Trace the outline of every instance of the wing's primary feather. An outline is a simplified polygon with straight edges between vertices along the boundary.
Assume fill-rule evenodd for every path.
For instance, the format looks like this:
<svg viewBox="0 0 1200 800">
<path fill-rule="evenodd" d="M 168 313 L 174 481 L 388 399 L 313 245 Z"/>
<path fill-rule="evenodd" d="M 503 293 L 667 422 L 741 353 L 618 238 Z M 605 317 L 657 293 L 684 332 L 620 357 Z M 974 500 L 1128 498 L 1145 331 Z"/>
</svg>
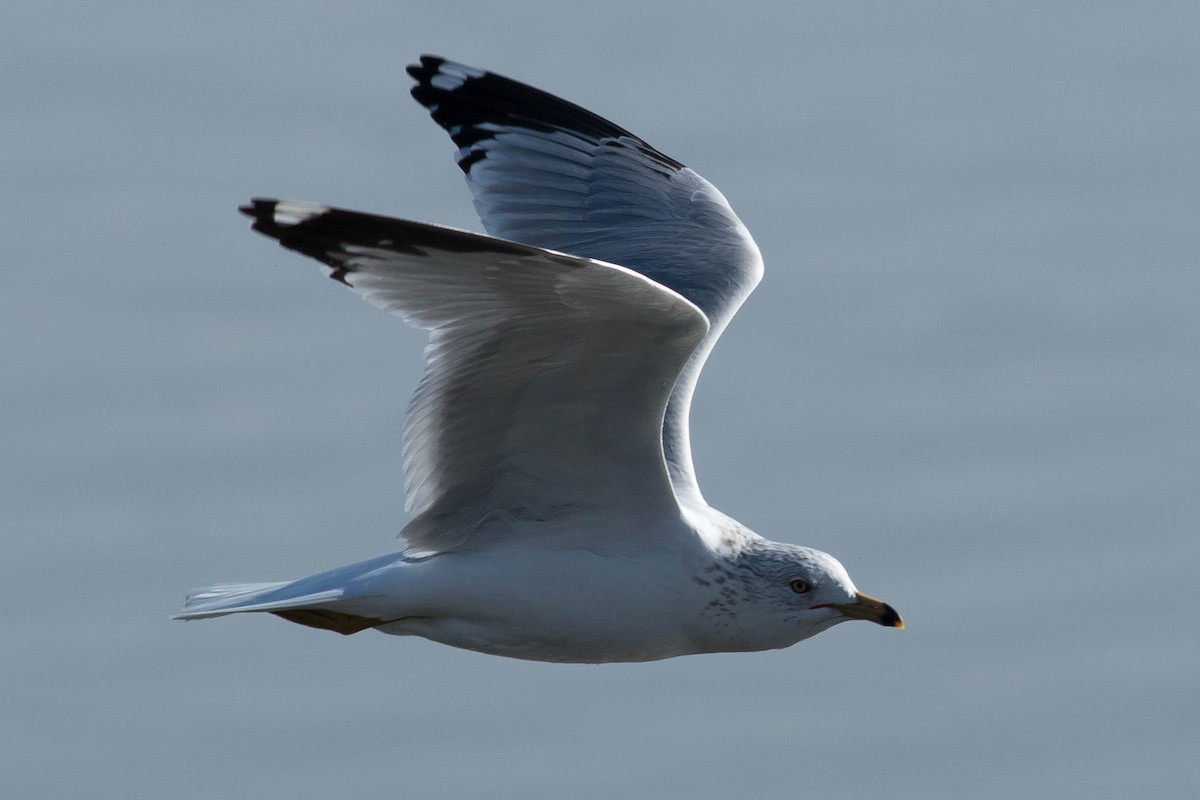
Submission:
<svg viewBox="0 0 1200 800">
<path fill-rule="evenodd" d="M 707 315 L 711 324 L 710 334 L 692 356 L 674 390 L 664 422 L 663 440 L 673 482 L 682 499 L 703 503 L 694 475 L 688 435 L 688 410 L 699 371 L 721 331 L 762 276 L 762 262 L 756 245 L 721 193 L 699 175 L 630 132 L 581 107 L 511 79 L 432 56 L 424 56 L 407 71 L 417 81 L 411 93 L 450 135 L 484 226 L 493 236 L 615 263 L 633 269 L 689 299 Z"/>
<path fill-rule="evenodd" d="M 606 508 L 638 508 L 641 515 L 678 515 L 678 505 L 666 471 L 659 434 L 669 393 L 689 356 L 709 329 L 705 316 L 683 297 L 626 268 L 444 227 L 347 211 L 308 203 L 257 199 L 241 210 L 255 219 L 252 228 L 326 264 L 326 272 L 370 301 L 431 332 L 425 374 L 408 410 L 404 437 L 407 507 L 417 515 L 404 534 L 412 550 L 441 551 L 461 546 L 479 528 L 494 519 L 546 520 L 565 508 L 603 513 Z"/>
</svg>

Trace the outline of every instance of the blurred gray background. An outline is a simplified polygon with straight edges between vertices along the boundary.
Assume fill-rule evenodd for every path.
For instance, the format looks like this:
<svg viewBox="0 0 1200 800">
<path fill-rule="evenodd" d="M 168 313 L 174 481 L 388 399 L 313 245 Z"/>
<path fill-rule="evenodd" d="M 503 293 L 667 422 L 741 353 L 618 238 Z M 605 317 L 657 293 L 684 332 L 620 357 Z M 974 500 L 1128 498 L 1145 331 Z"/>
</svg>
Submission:
<svg viewBox="0 0 1200 800">
<path fill-rule="evenodd" d="M 0 27 L 0 205 L 4 284 L 0 297 L 0 784 L 7 797 L 167 798 L 264 797 L 708 798 L 823 795 L 834 798 L 1188 797 L 1200 782 L 1200 637 L 1196 633 L 1200 329 L 1199 7 L 1194 3 L 956 4 L 950 3 L 724 4 L 613 2 L 583 6 L 544 2 L 9 4 Z M 323 278 L 313 264 L 251 233 L 235 207 L 253 195 L 292 197 L 479 229 L 447 138 L 409 97 L 403 66 L 428 51 L 533 82 L 609 117 L 707 176 L 722 189 L 762 246 L 768 273 L 709 361 L 693 415 L 697 465 L 708 500 L 767 536 L 836 552 L 864 590 L 890 600 L 910 622 L 903 633 L 850 623 L 786 651 L 595 667 L 521 663 L 368 632 L 347 639 L 265 617 L 170 623 L 187 589 L 212 582 L 284 579 L 393 550 L 402 523 L 400 413 L 419 375 L 423 337 Z"/>
</svg>

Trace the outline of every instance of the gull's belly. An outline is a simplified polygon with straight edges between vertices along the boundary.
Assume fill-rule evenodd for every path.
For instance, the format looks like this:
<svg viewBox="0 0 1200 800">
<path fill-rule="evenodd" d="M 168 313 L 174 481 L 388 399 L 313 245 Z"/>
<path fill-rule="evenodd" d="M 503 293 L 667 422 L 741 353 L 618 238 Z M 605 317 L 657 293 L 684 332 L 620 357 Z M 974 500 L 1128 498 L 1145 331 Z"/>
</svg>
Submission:
<svg viewBox="0 0 1200 800">
<path fill-rule="evenodd" d="M 628 555 L 619 552 L 603 553 L 566 548 L 531 551 L 517 547 L 480 553 L 441 555 L 409 566 L 396 576 L 396 598 L 404 608 L 404 617 L 377 627 L 386 634 L 417 635 L 446 644 L 487 653 L 525 659 L 566 662 L 647 661 L 699 651 L 694 628 L 707 598 L 700 596 L 686 556 L 668 552 Z"/>
</svg>

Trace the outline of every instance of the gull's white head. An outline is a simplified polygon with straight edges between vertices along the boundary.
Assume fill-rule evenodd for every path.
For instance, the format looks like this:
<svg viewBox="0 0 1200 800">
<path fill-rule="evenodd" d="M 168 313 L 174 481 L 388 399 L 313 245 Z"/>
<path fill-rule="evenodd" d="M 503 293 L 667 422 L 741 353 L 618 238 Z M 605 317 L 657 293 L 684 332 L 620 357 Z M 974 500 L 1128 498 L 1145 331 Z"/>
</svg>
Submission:
<svg viewBox="0 0 1200 800">
<path fill-rule="evenodd" d="M 888 627 L 904 628 L 904 621 L 890 605 L 858 591 L 843 565 L 831 555 L 812 548 L 755 538 L 747 542 L 738 552 L 721 558 L 706 579 L 716 597 L 709 603 L 711 619 L 732 638 L 733 649 L 769 649 L 789 646 L 847 620 L 863 619 Z"/>
</svg>

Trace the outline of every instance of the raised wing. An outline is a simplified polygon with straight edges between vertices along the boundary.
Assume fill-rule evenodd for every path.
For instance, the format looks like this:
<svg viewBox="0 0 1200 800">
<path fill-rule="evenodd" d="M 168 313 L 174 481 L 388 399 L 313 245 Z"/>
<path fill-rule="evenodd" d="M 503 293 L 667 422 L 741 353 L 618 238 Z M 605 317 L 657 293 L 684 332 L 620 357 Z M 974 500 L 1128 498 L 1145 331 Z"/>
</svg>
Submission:
<svg viewBox="0 0 1200 800">
<path fill-rule="evenodd" d="M 428 551 L 455 549 L 494 520 L 521 520 L 526 531 L 566 514 L 632 508 L 652 519 L 657 514 L 678 518 L 679 509 L 666 472 L 659 435 L 668 395 L 685 363 L 709 328 L 704 315 L 683 297 L 626 268 L 454 229 L 296 202 L 257 199 L 240 210 L 254 218 L 253 229 L 325 264 L 327 273 L 373 303 L 430 332 L 424 376 L 409 406 L 405 427 L 406 507 L 417 516 L 403 532 L 411 550 Z"/>
<path fill-rule="evenodd" d="M 457 154 L 485 229 L 495 236 L 627 266 L 684 296 L 707 314 L 712 329 L 692 356 L 672 394 L 663 429 L 663 441 L 672 481 L 682 500 L 704 503 L 694 476 L 688 433 L 688 413 L 694 386 L 709 351 L 735 311 L 761 278 L 762 264 L 757 246 L 718 190 L 692 170 L 660 152 L 635 135 L 578 106 L 516 81 L 432 56 L 424 56 L 407 71 L 417 82 L 411 93 L 449 134 L 459 149 Z"/>
</svg>

